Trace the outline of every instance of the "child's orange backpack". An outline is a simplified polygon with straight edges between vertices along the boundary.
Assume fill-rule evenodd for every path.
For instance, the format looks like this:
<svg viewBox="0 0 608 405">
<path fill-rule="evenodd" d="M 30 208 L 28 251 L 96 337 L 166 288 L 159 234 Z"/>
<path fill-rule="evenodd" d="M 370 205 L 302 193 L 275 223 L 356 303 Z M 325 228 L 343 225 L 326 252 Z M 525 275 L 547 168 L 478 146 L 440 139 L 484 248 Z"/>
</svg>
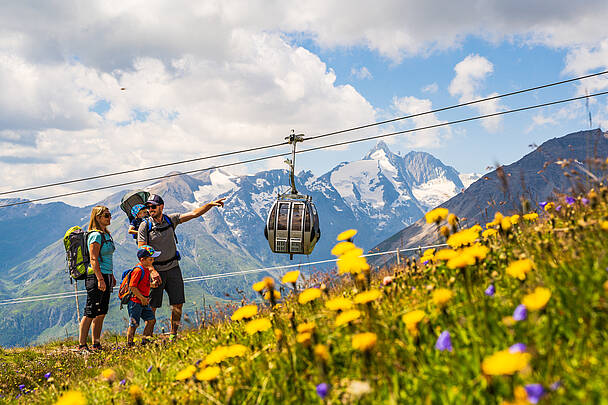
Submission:
<svg viewBox="0 0 608 405">
<path fill-rule="evenodd" d="M 121 281 L 118 293 L 118 297 L 121 303 L 121 308 L 128 303 L 130 299 L 133 295 L 130 289 L 130 281 L 132 273 L 134 269 L 139 267 L 141 270 L 140 283 L 145 273 L 145 269 L 139 264 L 133 268 L 125 270 L 122 275 L 122 281 Z"/>
</svg>

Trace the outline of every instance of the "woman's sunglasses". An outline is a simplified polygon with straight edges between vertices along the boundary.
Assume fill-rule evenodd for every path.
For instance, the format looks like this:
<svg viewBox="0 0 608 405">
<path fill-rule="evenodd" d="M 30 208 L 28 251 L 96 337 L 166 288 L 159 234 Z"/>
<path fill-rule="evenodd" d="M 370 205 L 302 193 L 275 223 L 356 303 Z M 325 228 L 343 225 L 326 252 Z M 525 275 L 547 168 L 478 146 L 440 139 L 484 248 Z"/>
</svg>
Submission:
<svg viewBox="0 0 608 405">
<path fill-rule="evenodd" d="M 112 217 L 111 213 L 107 212 L 102 215 L 101 216 L 105 218 L 110 218 Z"/>
</svg>

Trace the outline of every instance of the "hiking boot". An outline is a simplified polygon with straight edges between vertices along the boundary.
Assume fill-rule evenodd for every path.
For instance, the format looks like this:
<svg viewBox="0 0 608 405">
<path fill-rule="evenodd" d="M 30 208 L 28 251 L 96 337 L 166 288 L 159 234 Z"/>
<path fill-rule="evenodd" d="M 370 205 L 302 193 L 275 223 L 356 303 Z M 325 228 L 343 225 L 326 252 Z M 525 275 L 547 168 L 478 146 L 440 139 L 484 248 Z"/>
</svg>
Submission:
<svg viewBox="0 0 608 405">
<path fill-rule="evenodd" d="M 99 343 L 95 343 L 92 345 L 92 349 L 95 350 L 102 350 L 102 345 Z"/>
<path fill-rule="evenodd" d="M 150 342 L 150 340 L 142 338 L 141 342 L 141 346 L 145 346 L 149 344 Z"/>
<path fill-rule="evenodd" d="M 127 343 L 126 347 L 129 348 L 131 348 L 135 346 L 134 342 L 127 342 Z"/>
<path fill-rule="evenodd" d="M 78 350 L 81 352 L 90 352 L 91 350 L 88 346 L 87 344 L 83 344 L 85 345 L 80 345 L 78 346 Z"/>
</svg>

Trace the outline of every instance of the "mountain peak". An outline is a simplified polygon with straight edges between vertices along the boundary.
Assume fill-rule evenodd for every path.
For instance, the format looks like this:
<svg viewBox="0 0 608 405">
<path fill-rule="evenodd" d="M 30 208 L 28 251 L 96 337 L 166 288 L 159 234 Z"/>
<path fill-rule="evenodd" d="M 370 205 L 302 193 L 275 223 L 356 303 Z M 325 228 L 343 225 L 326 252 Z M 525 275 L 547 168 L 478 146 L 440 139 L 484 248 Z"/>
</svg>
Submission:
<svg viewBox="0 0 608 405">
<path fill-rule="evenodd" d="M 363 160 L 374 160 L 378 158 L 373 156 L 376 155 L 377 157 L 377 152 L 385 152 L 383 153 L 387 156 L 395 155 L 394 154 L 385 142 L 381 140 L 379 140 L 376 144 L 363 158 Z"/>
</svg>

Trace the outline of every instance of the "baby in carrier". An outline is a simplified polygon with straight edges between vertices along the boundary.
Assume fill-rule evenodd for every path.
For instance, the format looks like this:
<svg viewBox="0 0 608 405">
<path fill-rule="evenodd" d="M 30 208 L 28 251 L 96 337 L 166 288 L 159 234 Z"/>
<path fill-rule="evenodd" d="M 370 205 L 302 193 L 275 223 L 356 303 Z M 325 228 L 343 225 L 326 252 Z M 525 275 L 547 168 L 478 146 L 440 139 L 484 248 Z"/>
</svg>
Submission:
<svg viewBox="0 0 608 405">
<path fill-rule="evenodd" d="M 130 226 L 128 232 L 128 233 L 132 235 L 133 239 L 137 239 L 138 230 L 140 225 L 146 217 L 150 216 L 147 209 L 144 204 L 137 204 L 131 209 L 131 213 L 134 219 L 130 222 Z"/>
</svg>

